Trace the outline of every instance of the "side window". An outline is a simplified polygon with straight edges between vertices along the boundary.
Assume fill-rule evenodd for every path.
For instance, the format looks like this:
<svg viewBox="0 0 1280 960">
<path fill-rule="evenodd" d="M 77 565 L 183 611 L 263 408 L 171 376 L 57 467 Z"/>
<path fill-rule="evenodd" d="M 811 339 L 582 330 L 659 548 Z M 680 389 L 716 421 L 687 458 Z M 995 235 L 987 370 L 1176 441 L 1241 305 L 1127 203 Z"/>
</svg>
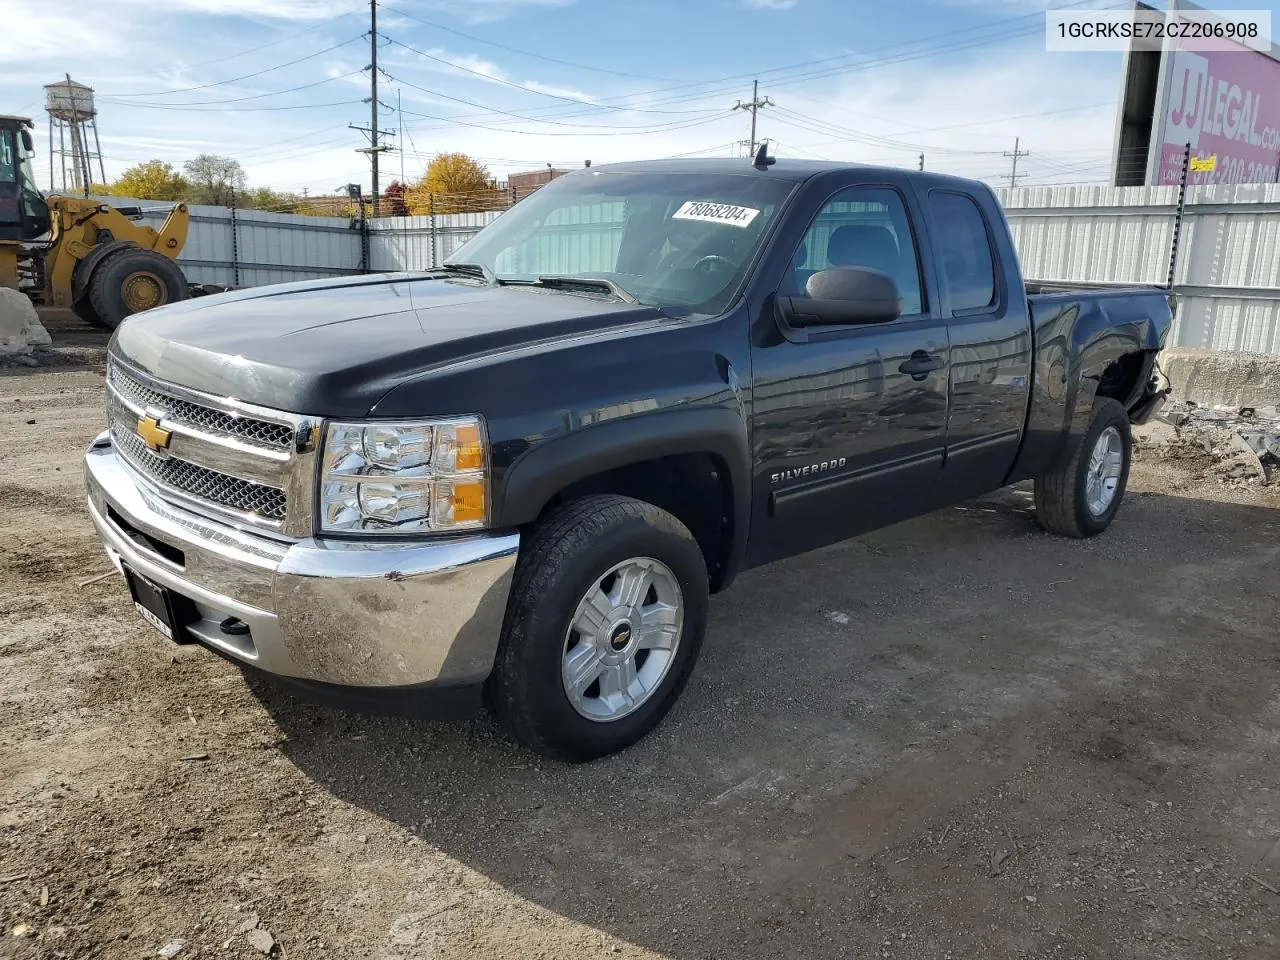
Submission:
<svg viewBox="0 0 1280 960">
<path fill-rule="evenodd" d="M 972 198 L 958 193 L 932 192 L 929 200 L 934 228 L 934 241 L 940 256 L 951 299 L 951 310 L 955 312 L 991 306 L 996 299 L 994 259 L 983 215 Z"/>
<path fill-rule="evenodd" d="M 12 138 L 16 135 L 4 130 L 0 135 L 0 182 L 13 183 L 17 181 L 16 170 L 16 160 L 13 150 Z"/>
<path fill-rule="evenodd" d="M 894 279 L 902 296 L 902 316 L 910 316 L 924 311 L 918 253 L 905 204 L 900 195 L 892 189 L 873 187 L 853 187 L 839 193 L 822 208 L 794 254 L 783 288 L 789 294 L 803 296 L 809 276 L 833 266 L 864 266 L 884 272 Z"/>
</svg>

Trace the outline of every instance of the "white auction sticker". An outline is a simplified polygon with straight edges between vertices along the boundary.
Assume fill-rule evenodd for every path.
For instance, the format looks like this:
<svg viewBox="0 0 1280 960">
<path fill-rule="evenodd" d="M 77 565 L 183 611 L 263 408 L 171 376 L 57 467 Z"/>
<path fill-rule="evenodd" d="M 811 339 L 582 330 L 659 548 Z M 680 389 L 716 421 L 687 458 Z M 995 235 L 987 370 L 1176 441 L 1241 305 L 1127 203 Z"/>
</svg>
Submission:
<svg viewBox="0 0 1280 960">
<path fill-rule="evenodd" d="M 753 208 L 703 201 L 687 201 L 672 215 L 672 219 L 690 220 L 721 223 L 745 229 L 761 211 Z"/>
</svg>

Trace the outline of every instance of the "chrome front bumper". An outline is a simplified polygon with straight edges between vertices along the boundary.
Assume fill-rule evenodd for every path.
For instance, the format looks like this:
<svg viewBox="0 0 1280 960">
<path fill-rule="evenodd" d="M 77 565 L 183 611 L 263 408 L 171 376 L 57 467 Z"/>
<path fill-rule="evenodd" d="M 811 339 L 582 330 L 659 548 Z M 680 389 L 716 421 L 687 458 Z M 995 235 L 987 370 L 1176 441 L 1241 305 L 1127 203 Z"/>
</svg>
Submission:
<svg viewBox="0 0 1280 960">
<path fill-rule="evenodd" d="M 187 629 L 196 640 L 231 658 L 279 677 L 311 684 L 364 688 L 372 695 L 387 688 L 476 686 L 492 669 L 519 544 L 518 533 L 396 544 L 307 539 L 285 542 L 250 533 L 167 503 L 120 460 L 104 432 L 89 448 L 84 459 L 89 512 L 112 560 L 194 602 L 200 618 Z M 227 634 L 219 627 L 227 618 L 237 618 L 249 627 L 248 634 Z"/>
</svg>

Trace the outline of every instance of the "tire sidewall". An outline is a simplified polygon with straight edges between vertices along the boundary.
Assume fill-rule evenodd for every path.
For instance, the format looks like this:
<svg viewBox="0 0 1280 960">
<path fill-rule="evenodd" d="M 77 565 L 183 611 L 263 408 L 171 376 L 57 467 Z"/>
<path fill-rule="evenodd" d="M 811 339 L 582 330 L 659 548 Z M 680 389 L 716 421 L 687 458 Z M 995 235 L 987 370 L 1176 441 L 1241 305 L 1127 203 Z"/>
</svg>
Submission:
<svg viewBox="0 0 1280 960">
<path fill-rule="evenodd" d="M 665 514 L 647 519 L 631 517 L 611 525 L 591 540 L 588 546 L 557 569 L 518 627 L 523 635 L 515 667 L 529 712 L 538 718 L 538 725 L 553 732 L 558 751 L 568 759 L 589 759 L 624 748 L 642 737 L 666 715 L 687 681 L 704 637 L 708 600 L 705 562 L 696 543 L 684 528 L 675 528 Z M 562 664 L 570 619 L 589 588 L 619 563 L 638 556 L 659 560 L 671 570 L 679 583 L 684 607 L 682 632 L 675 658 L 657 690 L 638 709 L 619 720 L 604 722 L 590 720 L 576 711 L 563 687 Z"/>
<path fill-rule="evenodd" d="M 1079 527 L 1088 537 L 1102 532 L 1111 524 L 1119 509 L 1125 493 L 1132 460 L 1132 442 L 1130 425 L 1124 409 L 1118 402 L 1108 400 L 1096 404 L 1090 426 L 1082 441 L 1073 483 L 1075 511 Z M 1109 426 L 1117 427 L 1122 441 L 1122 466 L 1114 497 L 1106 512 L 1100 515 L 1093 514 L 1087 504 L 1087 480 L 1092 452 L 1100 435 Z"/>
<path fill-rule="evenodd" d="M 90 303 L 105 326 L 113 328 L 126 318 L 133 315 L 123 297 L 122 284 L 130 274 L 141 271 L 151 272 L 160 279 L 166 290 L 167 298 L 161 306 L 187 299 L 186 283 L 179 267 L 166 257 L 143 249 L 127 247 L 107 256 L 92 272 L 89 291 Z"/>
</svg>

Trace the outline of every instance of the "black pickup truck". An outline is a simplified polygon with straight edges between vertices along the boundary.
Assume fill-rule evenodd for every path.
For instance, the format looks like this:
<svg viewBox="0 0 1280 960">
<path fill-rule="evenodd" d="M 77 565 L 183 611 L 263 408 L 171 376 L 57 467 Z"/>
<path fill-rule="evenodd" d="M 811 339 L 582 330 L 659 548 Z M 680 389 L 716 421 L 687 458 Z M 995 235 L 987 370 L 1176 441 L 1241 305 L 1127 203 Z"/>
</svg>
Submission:
<svg viewBox="0 0 1280 960">
<path fill-rule="evenodd" d="M 1130 468 L 1130 423 L 1145 420 L 1160 398 L 1153 366 L 1171 323 L 1169 301 L 1161 289 L 1027 293 L 999 203 L 982 183 L 905 170 L 757 158 L 753 160 L 665 161 L 589 168 L 555 180 L 497 219 L 438 270 L 266 287 L 169 305 L 127 320 L 111 339 L 107 377 L 109 427 L 86 452 L 89 511 L 142 616 L 176 643 L 195 643 L 310 692 L 370 708 L 454 714 L 488 704 L 516 738 L 547 755 L 583 760 L 623 748 L 652 729 L 672 706 L 694 666 L 706 629 L 709 593 L 725 589 L 739 572 L 1032 478 L 1042 526 L 1072 538 L 1097 535 L 1114 520 Z"/>
</svg>

